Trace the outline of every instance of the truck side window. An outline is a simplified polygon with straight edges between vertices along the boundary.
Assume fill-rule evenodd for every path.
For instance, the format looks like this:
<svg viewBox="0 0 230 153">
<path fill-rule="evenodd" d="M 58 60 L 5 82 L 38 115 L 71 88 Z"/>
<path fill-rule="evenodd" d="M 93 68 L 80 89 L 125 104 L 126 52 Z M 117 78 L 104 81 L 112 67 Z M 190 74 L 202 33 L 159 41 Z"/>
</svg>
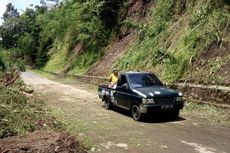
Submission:
<svg viewBox="0 0 230 153">
<path fill-rule="evenodd" d="M 127 80 L 125 76 L 123 75 L 121 75 L 117 85 L 120 86 L 121 86 L 127 83 Z"/>
</svg>

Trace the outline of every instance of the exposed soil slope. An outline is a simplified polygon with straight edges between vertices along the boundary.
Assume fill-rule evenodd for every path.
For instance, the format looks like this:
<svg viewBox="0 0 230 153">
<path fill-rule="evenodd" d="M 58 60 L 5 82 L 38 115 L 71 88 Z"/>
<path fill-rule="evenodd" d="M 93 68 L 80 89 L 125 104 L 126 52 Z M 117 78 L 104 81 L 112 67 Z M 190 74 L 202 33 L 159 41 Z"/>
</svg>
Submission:
<svg viewBox="0 0 230 153">
<path fill-rule="evenodd" d="M 93 65 L 89 71 L 86 73 L 89 75 L 103 76 L 107 75 L 107 74 L 111 69 L 112 65 L 116 62 L 128 46 L 130 44 L 136 39 L 135 33 L 133 30 L 131 33 L 122 39 L 114 42 L 111 47 L 111 49 L 107 52 L 105 56 L 103 56 L 101 60 Z"/>
<path fill-rule="evenodd" d="M 220 47 L 217 42 L 213 42 L 210 46 L 207 51 L 202 54 L 193 64 L 191 73 L 187 76 L 188 80 L 188 81 L 192 82 L 210 84 L 219 84 L 223 85 L 228 86 L 230 85 L 230 44 L 224 44 L 224 45 Z M 197 77 L 198 78 L 200 79 L 198 81 Z"/>
<path fill-rule="evenodd" d="M 186 81 L 204 84 L 214 84 L 229 85 L 229 70 L 230 52 L 229 47 L 230 41 L 229 36 L 230 18 L 229 14 L 230 6 L 228 2 L 223 0 L 219 1 L 209 1 L 201 0 L 197 1 L 181 0 L 174 1 L 160 0 L 155 0 L 154 7 L 151 7 L 148 19 L 141 28 L 139 37 L 140 39 L 134 42 L 122 56 L 117 63 L 113 66 L 122 71 L 136 70 L 149 71 L 156 73 L 161 79 L 169 83 L 181 81 L 185 82 Z"/>
<path fill-rule="evenodd" d="M 131 44 L 137 39 L 136 31 L 129 28 L 123 27 L 122 27 L 119 35 L 117 39 L 113 42 L 112 43 L 105 55 L 103 56 L 101 60 L 94 64 L 87 73 L 88 74 L 90 75 L 103 76 L 107 75 L 108 72 L 111 71 L 111 67 L 112 67 L 114 63 L 116 63 L 119 58 L 120 58 L 122 54 L 128 47 Z M 128 4 L 126 12 L 123 13 L 124 18 L 132 18 L 134 21 L 139 22 L 143 21 L 147 13 L 147 9 L 153 4 L 152 0 L 151 2 L 147 0 L 133 0 Z"/>
</svg>

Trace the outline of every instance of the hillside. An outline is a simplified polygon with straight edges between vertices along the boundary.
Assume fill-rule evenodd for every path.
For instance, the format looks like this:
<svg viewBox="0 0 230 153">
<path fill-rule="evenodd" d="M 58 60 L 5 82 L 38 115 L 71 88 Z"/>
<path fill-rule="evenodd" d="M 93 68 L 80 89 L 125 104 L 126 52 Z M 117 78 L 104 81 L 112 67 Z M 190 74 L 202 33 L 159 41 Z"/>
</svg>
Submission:
<svg viewBox="0 0 230 153">
<path fill-rule="evenodd" d="M 139 24 L 145 20 L 147 15 L 148 9 L 154 4 L 151 2 L 146 2 L 141 0 L 137 0 L 135 1 L 130 1 L 126 6 L 123 11 L 123 17 L 121 28 L 117 37 L 117 38 L 112 41 L 107 49 L 105 54 L 100 60 L 93 64 L 90 68 L 86 73 L 86 74 L 91 75 L 97 75 L 102 76 L 107 75 L 108 72 L 111 71 L 111 68 L 116 61 L 122 56 L 122 54 L 128 47 L 130 45 L 137 39 L 138 31 L 129 25 L 127 24 L 132 24 L 126 21 L 129 21 L 124 19 L 131 19 L 138 24 Z"/>
<path fill-rule="evenodd" d="M 36 7 L 34 10 L 28 9 L 18 17 L 8 17 L 0 28 L 2 40 L 1 43 L 2 48 L 1 55 L 5 61 L 19 59 L 23 62 L 37 68 L 52 72 L 75 74 L 85 74 L 103 76 L 107 76 L 111 71 L 113 67 L 123 71 L 138 70 L 154 72 L 166 82 L 193 82 L 207 84 L 213 84 L 230 85 L 230 74 L 229 70 L 230 64 L 230 2 L 227 0 L 216 1 L 218 0 L 143 0 L 90 0 L 86 2 L 70 0 L 62 3 L 51 9 L 45 6 L 41 7 Z M 17 30 L 11 31 L 10 24 L 16 25 Z"/>
<path fill-rule="evenodd" d="M 140 11 L 143 7 L 138 8 L 137 5 L 142 6 L 144 2 L 139 0 L 133 2 L 131 7 L 128 7 L 129 14 L 127 14 L 126 19 L 123 23 L 121 30 L 125 29 L 128 35 L 121 39 L 118 38 L 111 41 L 107 50 L 105 50 L 105 56 L 99 57 L 99 61 L 92 65 L 89 69 L 86 66 L 85 73 L 92 75 L 107 76 L 112 69 L 112 67 L 116 67 L 121 71 L 138 70 L 154 72 L 167 82 L 184 81 L 208 84 L 215 84 L 230 85 L 230 75 L 229 71 L 230 61 L 229 39 L 230 19 L 229 13 L 230 7 L 225 1 L 220 2 L 210 1 L 195 1 L 191 2 L 187 1 L 155 1 L 149 10 L 148 15 L 146 20 L 140 21 L 137 18 L 141 15 L 135 12 Z M 78 72 L 81 69 L 77 64 L 70 73 Z"/>
<path fill-rule="evenodd" d="M 230 85 L 230 75 L 229 71 L 230 61 L 230 50 L 229 46 L 230 36 L 230 7 L 228 1 L 207 1 L 203 0 L 197 1 L 188 1 L 184 0 L 178 1 L 168 1 L 155 1 L 155 5 L 151 8 L 148 22 L 142 24 L 142 28 L 139 33 L 139 40 L 132 44 L 125 52 L 122 58 L 118 60 L 114 66 L 121 70 L 135 70 L 140 69 L 146 71 L 152 71 L 159 75 L 162 78 L 170 82 L 179 81 L 188 81 L 193 82 Z"/>
</svg>

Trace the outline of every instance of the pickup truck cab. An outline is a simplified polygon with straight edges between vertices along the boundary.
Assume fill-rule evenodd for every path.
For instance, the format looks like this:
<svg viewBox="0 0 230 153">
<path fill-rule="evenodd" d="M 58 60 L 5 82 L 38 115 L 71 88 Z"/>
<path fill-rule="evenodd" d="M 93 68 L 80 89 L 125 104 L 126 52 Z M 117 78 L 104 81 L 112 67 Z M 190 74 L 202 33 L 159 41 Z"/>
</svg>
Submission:
<svg viewBox="0 0 230 153">
<path fill-rule="evenodd" d="M 162 112 L 169 113 L 173 118 L 177 118 L 179 115 L 180 109 L 182 109 L 184 105 L 183 96 L 182 98 L 182 93 L 172 89 L 165 87 L 157 77 L 153 73 L 143 72 L 126 72 L 120 74 L 118 80 L 117 87 L 114 89 L 109 88 L 108 85 L 103 85 L 99 86 L 98 90 L 99 96 L 105 104 L 105 109 L 109 109 L 114 106 L 115 106 L 131 111 L 134 120 L 140 120 L 143 114 L 148 114 L 151 112 Z"/>
</svg>

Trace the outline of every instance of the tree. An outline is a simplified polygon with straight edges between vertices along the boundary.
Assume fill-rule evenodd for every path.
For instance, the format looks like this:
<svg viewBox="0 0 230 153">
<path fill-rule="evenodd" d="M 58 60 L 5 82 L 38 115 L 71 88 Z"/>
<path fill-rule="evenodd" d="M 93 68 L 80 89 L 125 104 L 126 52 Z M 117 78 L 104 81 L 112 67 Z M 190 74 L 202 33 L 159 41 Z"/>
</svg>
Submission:
<svg viewBox="0 0 230 153">
<path fill-rule="evenodd" d="M 6 7 L 6 11 L 4 14 L 4 22 L 2 26 L 0 26 L 0 37 L 2 37 L 2 46 L 5 48 L 13 48 L 13 50 L 17 56 L 25 60 L 28 64 L 40 66 L 44 66 L 52 52 L 55 52 L 59 49 L 65 49 L 69 56 L 72 54 L 74 49 L 77 44 L 82 44 L 83 48 L 81 53 L 86 52 L 97 52 L 101 50 L 101 48 L 106 46 L 111 33 L 115 28 L 118 23 L 118 17 L 120 9 L 125 0 L 87 0 L 89 1 L 81 0 L 65 0 L 61 3 L 57 0 L 40 0 L 41 6 L 35 6 L 35 9 L 28 8 L 20 15 L 10 2 Z M 57 7 L 50 7 L 51 2 Z M 92 62 L 96 60 L 91 60 Z"/>
<path fill-rule="evenodd" d="M 17 9 L 15 9 L 13 5 L 11 4 L 13 3 L 8 3 L 6 6 L 6 10 L 4 14 L 3 13 L 3 17 L 2 17 L 4 21 L 5 21 L 10 18 L 15 17 L 17 17 L 18 19 L 19 15 L 19 11 L 18 13 Z"/>
<path fill-rule="evenodd" d="M 6 20 L 0 28 L 0 35 L 2 39 L 2 41 L 1 42 L 3 47 L 8 48 L 16 47 L 16 43 L 18 38 L 19 38 L 20 32 L 20 26 L 21 26 L 18 18 L 10 18 Z"/>
<path fill-rule="evenodd" d="M 103 5 L 102 10 L 100 14 L 100 17 L 104 24 L 108 29 L 113 30 L 116 26 L 118 23 L 119 12 L 122 6 L 125 1 L 126 0 L 105 0 Z"/>
<path fill-rule="evenodd" d="M 11 51 L 12 53 L 12 57 L 24 59 L 28 64 L 33 65 L 35 61 L 37 53 L 37 46 L 39 46 L 39 42 L 40 28 L 37 24 L 36 19 L 39 14 L 44 14 L 47 9 L 44 7 L 36 6 L 35 9 L 29 8 L 28 8 L 19 16 L 17 15 L 16 10 L 12 4 L 7 4 L 7 9 L 4 15 L 5 18 L 2 26 L 0 26 L 0 37 L 2 38 L 1 42 L 1 46 L 7 49 L 11 48 L 15 48 Z"/>
<path fill-rule="evenodd" d="M 3 47 L 9 48 L 14 47 L 16 46 L 16 42 L 19 36 L 20 30 L 19 18 L 19 14 L 18 12 L 11 3 L 8 3 L 6 6 L 6 10 L 2 17 L 4 21 L 3 25 L 0 28 L 0 35 L 2 39 L 2 41 L 1 42 Z"/>
</svg>

